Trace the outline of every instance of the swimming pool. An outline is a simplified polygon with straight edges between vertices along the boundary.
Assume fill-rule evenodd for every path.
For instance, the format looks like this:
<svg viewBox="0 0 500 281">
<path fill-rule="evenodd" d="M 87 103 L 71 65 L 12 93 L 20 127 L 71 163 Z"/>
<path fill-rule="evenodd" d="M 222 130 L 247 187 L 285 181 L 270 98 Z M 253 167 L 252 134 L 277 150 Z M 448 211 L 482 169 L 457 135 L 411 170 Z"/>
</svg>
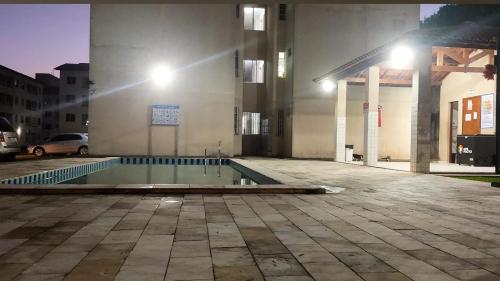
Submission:
<svg viewBox="0 0 500 281">
<path fill-rule="evenodd" d="M 143 157 L 122 157 L 114 159 L 44 172 L 0 181 L 3 184 L 129 184 L 200 184 L 223 185 L 233 184 L 242 185 L 271 184 L 280 184 L 274 180 L 228 159 L 222 159 L 219 166 L 219 159 L 187 158 Z"/>
</svg>

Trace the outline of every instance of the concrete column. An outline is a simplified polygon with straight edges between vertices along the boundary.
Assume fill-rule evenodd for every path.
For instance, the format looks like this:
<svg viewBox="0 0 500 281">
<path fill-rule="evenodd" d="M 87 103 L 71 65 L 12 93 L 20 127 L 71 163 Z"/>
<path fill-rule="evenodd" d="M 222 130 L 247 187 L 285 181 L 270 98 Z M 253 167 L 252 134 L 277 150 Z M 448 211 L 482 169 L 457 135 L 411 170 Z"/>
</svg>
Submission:
<svg viewBox="0 0 500 281">
<path fill-rule="evenodd" d="M 364 108 L 364 159 L 364 165 L 371 166 L 376 166 L 378 159 L 378 116 L 379 94 L 379 68 L 372 65 L 368 70 L 366 82 L 366 92 Z"/>
<path fill-rule="evenodd" d="M 346 102 L 347 80 L 339 80 L 337 84 L 337 88 L 336 113 L 336 150 L 335 162 L 345 162 L 345 155 L 346 133 Z"/>
<path fill-rule="evenodd" d="M 413 97 L 411 114 L 411 153 L 410 157 L 411 163 L 410 167 L 412 172 L 423 173 L 429 173 L 430 169 L 430 155 L 431 133 L 431 96 L 432 92 L 431 85 L 432 48 L 430 46 L 422 46 L 415 50 L 415 58 L 412 88 L 412 93 Z"/>
</svg>

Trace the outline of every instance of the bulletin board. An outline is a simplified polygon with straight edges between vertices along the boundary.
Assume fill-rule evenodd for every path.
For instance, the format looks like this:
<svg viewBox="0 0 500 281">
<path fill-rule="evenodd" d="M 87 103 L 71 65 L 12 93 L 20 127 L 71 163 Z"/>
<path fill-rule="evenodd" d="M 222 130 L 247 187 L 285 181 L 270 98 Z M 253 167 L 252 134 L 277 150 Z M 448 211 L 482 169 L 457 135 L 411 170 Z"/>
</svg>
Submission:
<svg viewBox="0 0 500 281">
<path fill-rule="evenodd" d="M 476 97 L 465 98 L 463 99 L 462 118 L 462 135 L 476 135 L 481 133 L 481 96 L 474 96 Z"/>
</svg>

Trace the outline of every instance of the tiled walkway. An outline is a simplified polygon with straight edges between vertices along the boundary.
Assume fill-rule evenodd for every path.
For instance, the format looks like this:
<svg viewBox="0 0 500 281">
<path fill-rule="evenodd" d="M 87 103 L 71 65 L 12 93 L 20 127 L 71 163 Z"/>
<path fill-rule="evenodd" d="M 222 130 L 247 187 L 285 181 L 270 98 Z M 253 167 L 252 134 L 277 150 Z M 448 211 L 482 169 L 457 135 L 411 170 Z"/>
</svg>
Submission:
<svg viewBox="0 0 500 281">
<path fill-rule="evenodd" d="M 172 197 L 100 195 L 78 196 L 0 196 L 0 280 L 284 280 L 423 280 L 427 281 L 450 280 L 500 280 L 500 190 L 491 189 L 487 184 L 441 177 L 317 161 L 252 160 L 253 164 L 276 173 L 282 173 L 288 184 L 299 183 L 321 184 L 346 188 L 339 193 L 323 195 L 189 195 Z"/>
</svg>

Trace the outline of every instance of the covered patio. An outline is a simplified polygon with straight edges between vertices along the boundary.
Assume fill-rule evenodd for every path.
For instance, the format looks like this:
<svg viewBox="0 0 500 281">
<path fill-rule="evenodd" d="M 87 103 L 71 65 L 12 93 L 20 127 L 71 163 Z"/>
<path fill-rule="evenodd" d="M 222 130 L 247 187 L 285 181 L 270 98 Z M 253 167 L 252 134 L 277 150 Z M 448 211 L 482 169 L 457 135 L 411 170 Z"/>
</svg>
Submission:
<svg viewBox="0 0 500 281">
<path fill-rule="evenodd" d="M 439 126 L 448 126 L 443 120 L 446 112 L 440 112 L 440 88 L 445 79 L 455 73 L 480 75 L 485 73 L 485 65 L 492 67 L 498 74 L 499 62 L 495 63 L 495 51 L 499 48 L 500 28 L 478 25 L 469 22 L 459 26 L 434 29 L 425 29 L 413 31 L 389 43 L 364 54 L 312 80 L 327 90 L 336 86 L 335 107 L 335 162 L 346 162 L 346 139 L 349 126 L 346 112 L 349 110 L 346 100 L 349 95 L 348 86 L 364 86 L 362 159 L 364 165 L 370 166 L 387 167 L 421 173 L 444 172 L 494 173 L 495 169 L 491 167 L 460 166 L 452 163 L 456 156 L 456 129 L 462 120 L 450 126 L 449 133 Z M 390 157 L 384 158 L 379 152 L 379 129 L 381 125 L 381 116 L 380 95 L 381 87 L 411 88 L 411 121 L 406 126 L 410 135 L 409 159 L 401 162 L 390 162 Z M 492 112 L 492 122 L 499 123 L 500 114 L 494 109 L 499 107 L 499 102 L 494 96 L 498 96 L 498 79 L 492 79 L 488 85 L 496 105 Z M 489 130 L 479 130 L 479 135 L 483 132 L 495 137 L 496 150 L 499 151 L 500 140 L 493 124 Z M 497 173 L 500 171 L 498 156 L 493 155 Z M 393 135 L 395 143 L 399 135 Z M 449 143 L 443 143 L 446 137 Z M 401 137 L 406 132 L 402 130 Z"/>
</svg>

